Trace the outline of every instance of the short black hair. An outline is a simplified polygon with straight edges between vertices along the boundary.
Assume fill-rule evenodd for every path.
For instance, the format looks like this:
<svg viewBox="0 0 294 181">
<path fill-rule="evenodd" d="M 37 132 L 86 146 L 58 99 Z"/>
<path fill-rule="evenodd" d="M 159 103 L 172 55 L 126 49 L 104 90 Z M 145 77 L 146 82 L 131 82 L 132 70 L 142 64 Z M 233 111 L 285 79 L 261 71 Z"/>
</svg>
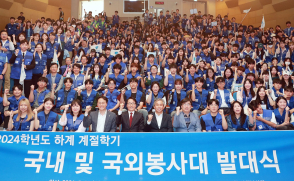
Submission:
<svg viewBox="0 0 294 181">
<path fill-rule="evenodd" d="M 17 88 L 22 91 L 23 90 L 23 86 L 19 84 L 20 85 L 15 85 L 12 87 L 12 91 L 16 90 L 14 89 Z"/>
<path fill-rule="evenodd" d="M 72 85 L 73 83 L 73 79 L 69 77 L 68 77 L 66 78 L 65 78 L 63 82 L 64 82 L 64 84 L 68 82 L 68 79 Z"/>
<path fill-rule="evenodd" d="M 87 85 L 89 83 L 93 85 L 94 85 L 94 83 L 92 79 L 88 79 L 85 81 L 85 85 Z"/>
<path fill-rule="evenodd" d="M 126 102 L 127 104 L 129 100 L 133 100 L 137 106 L 137 102 L 135 98 L 131 97 L 129 97 Z"/>
<path fill-rule="evenodd" d="M 121 71 L 122 67 L 120 64 L 115 64 L 113 67 L 113 69 L 120 69 Z"/>
<path fill-rule="evenodd" d="M 138 79 L 134 78 L 131 78 L 130 80 L 130 84 L 131 82 L 135 82 L 138 83 Z"/>
<path fill-rule="evenodd" d="M 219 101 L 216 99 L 210 99 L 207 103 L 208 107 L 209 106 L 214 102 L 218 105 L 219 105 Z"/>
<path fill-rule="evenodd" d="M 73 68 L 76 67 L 80 69 L 81 69 L 81 65 L 77 63 L 75 63 L 74 65 L 73 63 Z"/>
<path fill-rule="evenodd" d="M 98 100 L 101 99 L 102 99 L 106 101 L 107 104 L 108 102 L 108 98 L 104 96 L 99 96 L 97 99 L 97 106 L 98 104 Z"/>
<path fill-rule="evenodd" d="M 38 79 L 38 83 L 40 81 L 46 82 L 44 83 L 48 84 L 48 79 L 45 77 L 41 77 Z"/>
<path fill-rule="evenodd" d="M 110 78 L 109 79 L 107 83 L 108 84 L 112 81 L 115 85 L 116 83 L 116 81 L 114 79 Z"/>
</svg>

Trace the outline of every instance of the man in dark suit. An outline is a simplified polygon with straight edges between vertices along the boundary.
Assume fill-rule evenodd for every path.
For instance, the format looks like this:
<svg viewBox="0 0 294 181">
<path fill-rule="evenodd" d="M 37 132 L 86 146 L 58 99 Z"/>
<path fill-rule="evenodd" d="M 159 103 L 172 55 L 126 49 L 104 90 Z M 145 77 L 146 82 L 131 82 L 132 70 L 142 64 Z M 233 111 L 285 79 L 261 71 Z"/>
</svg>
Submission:
<svg viewBox="0 0 294 181">
<path fill-rule="evenodd" d="M 106 107 L 107 107 L 108 100 L 106 97 L 102 96 L 100 97 L 99 97 L 97 101 L 98 111 L 91 112 L 89 115 L 89 113 L 91 110 L 91 106 L 87 106 L 85 112 L 85 116 L 83 120 L 83 126 L 85 127 L 90 127 L 88 126 L 92 125 L 92 132 L 115 132 L 116 130 L 116 114 L 112 112 L 108 111 L 107 111 Z"/>
<path fill-rule="evenodd" d="M 135 99 L 131 97 L 127 99 L 127 109 L 129 109 L 125 112 L 121 112 L 124 108 L 124 103 L 121 103 L 120 105 L 120 109 L 118 112 L 117 123 L 118 127 L 120 125 L 122 125 L 121 133 L 122 132 L 143 132 L 144 130 L 144 121 L 143 114 L 136 111 L 136 106 L 137 104 L 136 99 Z"/>
<path fill-rule="evenodd" d="M 154 105 L 155 113 L 150 114 L 149 113 L 147 122 L 145 126 L 145 131 L 148 132 L 172 132 L 173 130 L 171 116 L 163 112 L 163 111 L 165 107 L 164 101 L 161 99 L 157 99 L 154 101 Z"/>
</svg>

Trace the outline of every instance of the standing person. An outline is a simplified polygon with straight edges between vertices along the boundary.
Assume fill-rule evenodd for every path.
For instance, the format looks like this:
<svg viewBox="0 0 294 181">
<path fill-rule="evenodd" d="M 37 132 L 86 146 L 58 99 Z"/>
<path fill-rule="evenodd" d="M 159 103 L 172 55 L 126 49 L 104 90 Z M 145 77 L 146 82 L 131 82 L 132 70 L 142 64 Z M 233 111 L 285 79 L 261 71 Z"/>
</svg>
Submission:
<svg viewBox="0 0 294 181">
<path fill-rule="evenodd" d="M 51 69 L 50 68 L 50 65 L 52 61 L 54 56 L 54 53 L 56 50 L 57 58 L 60 56 L 61 52 L 61 48 L 58 42 L 55 42 L 56 35 L 53 32 L 49 34 L 49 41 L 45 43 L 45 47 L 44 45 L 43 50 L 45 50 L 45 54 L 47 55 L 47 70 Z"/>
<path fill-rule="evenodd" d="M 7 70 L 8 65 L 6 64 L 8 64 L 8 60 L 6 52 L 5 54 L 4 51 L 7 48 L 3 48 L 2 45 L 2 41 L 0 41 L 0 74 L 1 72 L 0 77 L 0 91 L 2 90 L 2 86 L 4 77 Z"/>
<path fill-rule="evenodd" d="M 34 110 L 35 118 L 34 122 L 35 128 L 36 130 L 41 131 L 50 131 L 55 132 L 56 130 L 59 118 L 57 113 L 53 112 L 52 109 L 54 105 L 54 100 L 51 98 L 46 98 L 44 101 L 44 107 L 43 111 L 39 112 L 39 114 L 37 110 Z"/>
<path fill-rule="evenodd" d="M 118 11 L 115 11 L 115 15 L 112 16 L 112 26 L 113 28 L 116 24 L 119 25 L 120 19 L 119 14 L 118 16 Z"/>
<path fill-rule="evenodd" d="M 57 85 L 55 89 L 55 92 L 59 91 L 63 86 L 63 78 L 61 74 L 57 73 L 58 68 L 58 64 L 56 63 L 51 63 L 50 70 L 50 74 L 47 75 L 47 70 L 46 68 L 43 74 L 43 77 L 46 77 L 48 79 L 47 88 L 47 89 L 51 91 L 54 84 L 56 84 Z"/>
<path fill-rule="evenodd" d="M 91 125 L 92 127 L 91 131 L 94 132 L 115 132 L 116 128 L 116 115 L 113 113 L 109 111 L 108 112 L 106 108 L 107 106 L 108 100 L 106 97 L 102 96 L 98 98 L 97 105 L 99 110 L 91 112 L 91 106 L 87 106 L 85 111 L 85 115 L 83 121 L 83 126 L 87 128 L 88 127 Z"/>
<path fill-rule="evenodd" d="M 144 121 L 143 114 L 136 111 L 136 107 L 137 103 L 136 99 L 132 97 L 129 97 L 126 102 L 127 106 L 127 111 L 123 112 L 122 112 L 124 107 L 124 103 L 122 103 L 120 104 L 120 108 L 118 112 L 118 115 L 116 123 L 117 123 L 117 126 L 122 125 L 121 132 L 143 132 L 144 130 Z"/>
<path fill-rule="evenodd" d="M 184 98 L 181 102 L 181 107 L 177 107 L 176 109 L 176 113 L 174 116 L 173 126 L 175 130 L 175 132 L 201 132 L 201 126 L 200 121 L 198 115 L 193 112 L 191 112 L 192 104 L 190 99 L 188 98 Z"/>
<path fill-rule="evenodd" d="M 10 18 L 10 23 L 5 26 L 5 31 L 9 32 L 8 33 L 8 36 L 12 37 L 12 35 L 16 35 L 17 34 L 17 30 L 18 24 L 15 23 L 15 18 L 13 17 Z"/>
<path fill-rule="evenodd" d="M 173 130 L 172 124 L 172 120 L 170 115 L 163 112 L 163 111 L 165 107 L 165 103 L 163 99 L 159 98 L 155 100 L 154 103 L 153 108 L 154 106 L 155 112 L 153 113 L 148 115 L 148 118 L 147 123 L 145 126 L 145 131 L 148 132 L 172 132 Z"/>
<path fill-rule="evenodd" d="M 60 13 L 59 16 L 59 20 L 63 21 L 64 19 L 64 11 L 63 13 L 62 8 L 59 8 Z"/>
<path fill-rule="evenodd" d="M 19 103 L 18 108 L 18 112 L 15 116 L 12 110 L 10 113 L 10 117 L 8 126 L 8 130 L 21 131 L 33 131 L 34 129 L 34 115 L 32 110 L 31 109 L 29 101 L 26 99 L 22 99 Z"/>
<path fill-rule="evenodd" d="M 42 74 L 45 69 L 46 69 L 47 57 L 46 55 L 42 53 L 43 47 L 43 45 L 39 43 L 35 46 L 34 50 L 35 50 L 34 54 L 35 60 L 35 68 L 33 70 L 32 82 L 33 84 L 36 88 L 38 87 L 37 83 L 39 78 L 42 77 Z"/>
<path fill-rule="evenodd" d="M 22 15 L 25 13 L 21 12 L 20 13 L 20 17 L 19 15 L 17 19 L 21 19 L 23 23 L 24 21 L 25 23 L 25 17 Z"/>
<path fill-rule="evenodd" d="M 3 30 L 0 32 L 1 40 L 1 49 L 2 53 L 5 53 L 7 57 L 7 60 L 9 61 L 12 56 L 12 54 L 15 49 L 15 48 L 11 39 L 8 35 L 9 35 L 8 31 Z M 7 66 L 7 70 L 5 74 L 4 73 L 5 81 L 4 88 L 10 90 L 10 80 L 11 68 L 11 64 L 8 62 Z M 9 31 L 12 31 L 10 28 Z"/>
<path fill-rule="evenodd" d="M 27 51 L 29 45 L 27 40 L 24 40 L 20 42 L 20 46 L 21 50 L 20 51 L 17 49 L 9 61 L 12 65 L 11 70 L 11 74 L 10 78 L 14 79 L 14 85 L 19 85 L 20 83 L 21 69 L 23 63 L 24 65 L 23 64 L 24 67 L 26 76 L 24 82 L 24 93 L 27 98 L 29 97 L 30 91 L 30 85 L 32 85 L 32 80 L 33 70 L 35 67 L 35 59 L 32 52 Z"/>
</svg>

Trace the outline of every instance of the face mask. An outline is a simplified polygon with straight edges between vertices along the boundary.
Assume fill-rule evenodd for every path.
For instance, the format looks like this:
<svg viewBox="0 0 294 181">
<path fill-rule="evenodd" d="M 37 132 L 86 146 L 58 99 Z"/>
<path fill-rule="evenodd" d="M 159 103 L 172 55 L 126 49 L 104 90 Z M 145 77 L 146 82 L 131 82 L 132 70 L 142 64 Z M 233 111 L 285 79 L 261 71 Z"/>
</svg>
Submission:
<svg viewBox="0 0 294 181">
<path fill-rule="evenodd" d="M 290 62 L 285 62 L 286 65 L 290 65 Z"/>
<path fill-rule="evenodd" d="M 269 48 L 272 48 L 273 45 L 269 45 Z"/>
<path fill-rule="evenodd" d="M 71 26 L 75 28 L 76 26 L 77 25 L 73 25 Z"/>
</svg>

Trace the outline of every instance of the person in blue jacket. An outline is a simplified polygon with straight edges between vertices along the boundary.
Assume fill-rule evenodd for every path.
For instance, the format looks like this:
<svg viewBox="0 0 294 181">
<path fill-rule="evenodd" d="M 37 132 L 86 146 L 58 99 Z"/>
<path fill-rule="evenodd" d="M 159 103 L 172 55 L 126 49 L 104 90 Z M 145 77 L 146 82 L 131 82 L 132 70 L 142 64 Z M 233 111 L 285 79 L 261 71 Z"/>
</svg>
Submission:
<svg viewBox="0 0 294 181">
<path fill-rule="evenodd" d="M 59 121 L 59 124 L 64 127 L 64 131 L 83 132 L 87 131 L 85 130 L 87 129 L 83 126 L 83 122 L 84 114 L 82 114 L 82 106 L 80 101 L 78 100 L 73 100 L 70 105 L 71 106 L 67 105 L 66 104 L 64 112 L 62 116 Z M 70 109 L 68 114 L 68 109 Z"/>
<path fill-rule="evenodd" d="M 31 109 L 29 101 L 26 99 L 21 99 L 18 106 L 18 112 L 15 116 L 13 112 L 14 111 L 10 111 L 10 117 L 8 126 L 8 130 L 19 131 L 33 131 L 34 129 L 34 115 L 32 110 Z"/>
<path fill-rule="evenodd" d="M 204 79 L 201 77 L 199 77 L 195 79 L 195 84 L 192 85 L 192 92 L 191 97 L 193 109 L 193 112 L 199 116 L 202 114 L 206 114 L 208 110 L 207 107 L 207 101 L 209 100 L 209 96 L 210 96 L 208 91 L 202 88 L 204 83 Z"/>
<path fill-rule="evenodd" d="M 167 105 L 171 106 L 170 107 L 169 111 L 168 109 L 168 114 L 170 114 L 172 118 L 176 112 L 176 107 L 180 107 L 181 106 L 180 102 L 185 98 L 187 97 L 187 96 L 186 92 L 182 89 L 183 87 L 183 81 L 179 79 L 177 80 L 175 80 L 175 88 L 170 91 L 166 97 L 168 97 L 168 100 Z"/>
<path fill-rule="evenodd" d="M 56 99 L 56 109 L 55 107 L 54 112 L 60 113 L 61 112 L 64 110 L 65 110 L 65 106 L 70 104 L 73 100 L 77 98 L 77 93 L 76 91 L 72 89 L 73 80 L 72 79 L 67 77 L 67 78 L 64 79 L 64 88 L 56 92 L 54 96 L 54 94 L 51 94 L 51 97 L 53 100 L 55 95 Z M 53 89 L 52 91 L 54 91 Z"/>
<path fill-rule="evenodd" d="M 290 108 L 288 107 L 288 103 L 286 98 L 284 97 L 278 97 L 276 100 L 276 108 L 273 112 L 275 116 L 277 125 L 276 126 L 276 130 L 286 130 L 290 129 L 288 128 L 290 125 L 290 128 L 294 125 L 290 124 L 290 119 L 291 115 L 290 112 Z"/>
<path fill-rule="evenodd" d="M 52 111 L 52 109 L 54 105 L 54 100 L 51 98 L 46 98 L 44 101 L 44 110 L 38 113 L 38 112 L 36 109 L 33 111 L 35 115 L 34 116 L 34 126 L 35 130 L 40 131 L 50 131 L 55 132 L 57 128 L 57 126 L 59 119 L 58 114 Z"/>
<path fill-rule="evenodd" d="M 47 67 L 46 68 L 47 60 L 47 55 L 46 55 L 42 53 L 43 47 L 43 45 L 39 43 L 35 46 L 34 52 L 35 62 L 35 68 L 33 70 L 32 82 L 33 84 L 36 88 L 38 87 L 37 83 L 39 78 L 42 77 L 43 72 Z"/>
<path fill-rule="evenodd" d="M 221 131 L 227 130 L 227 123 L 224 115 L 224 111 L 223 110 L 219 110 L 219 101 L 216 99 L 210 99 L 207 103 L 208 108 L 209 106 L 210 113 L 208 113 L 200 117 L 201 126 L 202 128 L 202 132 L 206 132 Z"/>
<path fill-rule="evenodd" d="M 71 78 L 73 81 L 72 87 L 75 91 L 76 90 L 79 88 L 81 89 L 84 88 L 84 83 L 85 77 L 84 75 L 80 73 L 81 67 L 81 65 L 76 63 L 73 66 L 73 74 L 70 68 L 69 73 L 68 75 L 67 73 L 67 77 Z"/>
<path fill-rule="evenodd" d="M 108 103 L 106 108 L 107 110 L 116 114 L 118 113 L 118 109 L 120 104 L 120 99 L 119 101 L 117 97 L 121 94 L 120 93 L 116 88 L 116 82 L 115 80 L 110 78 L 107 83 L 108 87 L 108 89 L 106 89 L 101 93 L 108 99 Z"/>
<path fill-rule="evenodd" d="M 21 50 L 19 50 L 17 49 L 9 61 L 10 64 L 12 64 L 11 70 L 11 74 L 10 78 L 14 79 L 14 85 L 18 85 L 20 80 L 21 74 L 21 69 L 23 63 L 26 75 L 24 82 L 24 92 L 26 97 L 29 97 L 30 91 L 30 85 L 32 85 L 32 80 L 33 70 L 35 67 L 35 59 L 32 52 L 27 51 L 29 45 L 27 40 L 24 40 L 20 42 L 20 46 Z"/>
<path fill-rule="evenodd" d="M 256 120 L 255 127 L 254 125 L 253 130 L 259 131 L 264 130 L 275 130 L 277 125 L 276 119 L 274 114 L 272 110 L 262 109 L 260 102 L 256 101 L 258 100 L 254 100 L 250 102 L 248 106 L 253 112 L 254 120 Z"/>
<path fill-rule="evenodd" d="M 0 90 L 2 90 L 2 86 L 5 74 L 7 72 L 8 64 L 8 59 L 7 54 L 3 51 L 1 50 L 6 47 L 2 46 L 2 41 L 0 41 Z"/>
<path fill-rule="evenodd" d="M 5 26 L 6 31 L 7 31 L 9 36 L 11 37 L 14 33 L 15 36 L 17 34 L 17 30 L 18 24 L 15 23 L 15 18 L 13 17 L 10 18 L 10 23 Z"/>
<path fill-rule="evenodd" d="M 85 86 L 86 90 L 82 91 L 81 89 L 78 89 L 78 97 L 77 97 L 82 103 L 82 108 L 85 109 L 86 109 L 86 106 L 92 106 L 95 98 L 97 94 L 97 91 L 92 89 L 94 84 L 93 80 L 89 79 L 88 78 L 85 82 Z"/>
<path fill-rule="evenodd" d="M 52 92 L 45 87 L 47 87 L 48 79 L 44 77 L 40 77 L 38 81 L 38 87 L 35 91 L 34 86 L 35 85 L 31 85 L 31 89 L 29 97 L 29 100 L 31 104 L 33 110 L 36 109 L 39 111 L 43 108 L 43 103 L 44 99 L 50 97 L 51 93 L 54 94 L 54 91 Z M 55 84 L 54 86 L 56 86 Z"/>
<path fill-rule="evenodd" d="M 47 67 L 48 71 L 50 69 L 50 65 L 53 59 L 55 51 L 57 55 L 57 57 L 58 59 L 61 54 L 61 48 L 59 43 L 54 41 L 56 36 L 53 32 L 49 34 L 49 41 L 45 43 L 45 46 L 43 47 L 45 51 L 45 53 L 47 56 Z M 63 63 L 59 64 L 62 65 L 62 64 Z"/>
<path fill-rule="evenodd" d="M 116 64 L 111 68 L 113 68 L 113 72 L 111 75 L 110 72 L 110 68 L 108 68 L 109 70 L 106 74 L 105 77 L 105 82 L 108 82 L 110 78 L 111 79 L 115 80 L 116 84 L 116 89 L 121 89 L 124 85 L 124 75 L 120 74 L 121 70 L 121 68 L 122 68 L 120 64 Z"/>
<path fill-rule="evenodd" d="M 195 79 L 199 77 L 201 77 L 197 74 L 196 73 L 196 65 L 192 64 L 190 66 L 189 64 L 189 69 L 186 69 L 186 72 L 185 81 L 187 84 L 186 92 L 187 91 L 192 90 L 192 84 L 196 83 L 195 82 Z"/>
<path fill-rule="evenodd" d="M 249 116 L 247 116 L 244 112 L 244 108 L 240 102 L 236 101 L 235 100 L 232 104 L 230 114 L 226 117 L 226 121 L 228 126 L 228 131 L 245 131 L 254 130 L 253 128 L 255 125 L 255 121 L 252 114 L 252 110 L 250 108 L 246 108 L 248 109 L 247 111 Z"/>
<path fill-rule="evenodd" d="M 160 98 L 164 101 L 164 105 L 166 105 L 166 98 L 164 94 L 160 88 L 160 87 L 159 83 L 155 81 L 151 85 L 151 89 L 146 90 L 146 104 L 147 108 L 146 109 L 150 115 L 151 114 L 155 111 L 154 110 L 153 105 L 155 100 L 159 98 Z"/>
</svg>

